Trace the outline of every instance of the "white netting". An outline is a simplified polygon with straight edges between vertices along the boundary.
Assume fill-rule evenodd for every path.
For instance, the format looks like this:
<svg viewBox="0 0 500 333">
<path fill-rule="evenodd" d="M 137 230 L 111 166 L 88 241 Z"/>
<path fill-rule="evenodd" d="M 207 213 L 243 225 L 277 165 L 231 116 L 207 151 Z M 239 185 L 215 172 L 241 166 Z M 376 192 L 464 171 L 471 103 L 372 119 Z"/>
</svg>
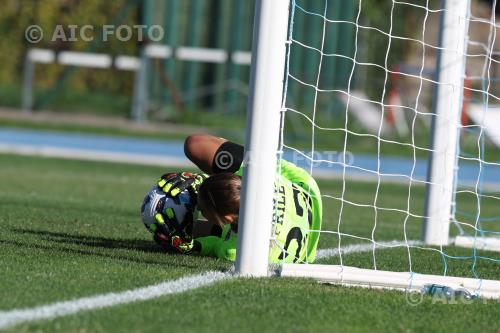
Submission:
<svg viewBox="0 0 500 333">
<path fill-rule="evenodd" d="M 498 242 L 500 219 L 500 210 L 496 207 L 500 202 L 500 155 L 500 109 L 498 77 L 499 51 L 499 41 L 497 41 L 497 31 L 499 27 L 496 23 L 496 14 L 494 10 L 488 13 L 488 7 L 479 5 L 470 13 L 470 36 L 467 57 L 468 64 L 466 71 L 464 94 L 464 103 L 462 112 L 461 139 L 458 157 L 458 171 L 453 209 L 453 220 L 458 229 L 459 235 L 465 237 L 465 245 L 473 248 L 472 272 L 476 277 L 476 265 L 479 260 L 490 260 L 498 262 L 498 257 L 484 257 L 476 251 L 484 246 L 500 248 Z M 497 6 L 494 0 L 493 9 Z"/>
<path fill-rule="evenodd" d="M 471 10 L 465 18 L 469 26 L 468 45 L 464 56 L 466 60 L 466 77 L 463 97 L 464 111 L 461 121 L 456 127 L 460 134 L 453 205 L 449 207 L 452 224 L 449 237 L 471 236 L 472 247 L 443 246 L 439 247 L 429 246 L 421 242 L 424 219 L 424 206 L 430 148 L 431 124 L 436 116 L 433 111 L 433 95 L 440 83 L 435 71 L 439 50 L 440 16 L 447 11 L 438 0 L 401 1 L 341 0 L 324 0 L 320 1 L 292 0 L 285 86 L 284 119 L 282 123 L 282 157 L 303 167 L 319 180 L 324 205 L 323 224 L 318 255 L 320 263 L 346 265 L 366 268 L 499 279 L 500 254 L 479 247 L 480 237 L 498 237 L 500 233 L 500 85 L 498 72 L 500 68 L 495 12 L 488 3 L 472 1 Z M 358 244 L 368 252 L 351 253 L 343 250 Z"/>
</svg>

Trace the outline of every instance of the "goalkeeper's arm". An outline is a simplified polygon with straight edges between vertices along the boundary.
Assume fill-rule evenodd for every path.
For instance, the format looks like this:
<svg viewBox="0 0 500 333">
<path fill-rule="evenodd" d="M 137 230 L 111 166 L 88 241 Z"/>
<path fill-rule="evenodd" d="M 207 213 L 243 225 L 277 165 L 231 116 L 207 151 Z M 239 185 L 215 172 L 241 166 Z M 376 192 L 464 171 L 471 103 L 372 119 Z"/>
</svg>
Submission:
<svg viewBox="0 0 500 333">
<path fill-rule="evenodd" d="M 226 172 L 235 173 L 240 167 L 243 161 L 244 153 L 244 146 L 234 143 L 222 138 L 209 135 L 191 135 L 185 139 L 184 149 L 185 155 L 204 172 L 211 175 L 213 174 Z"/>
<path fill-rule="evenodd" d="M 231 229 L 231 225 L 224 225 L 221 236 L 208 236 L 196 238 L 194 241 L 194 252 L 204 256 L 216 257 L 232 261 L 236 261 L 236 255 L 237 237 L 235 233 Z"/>
</svg>

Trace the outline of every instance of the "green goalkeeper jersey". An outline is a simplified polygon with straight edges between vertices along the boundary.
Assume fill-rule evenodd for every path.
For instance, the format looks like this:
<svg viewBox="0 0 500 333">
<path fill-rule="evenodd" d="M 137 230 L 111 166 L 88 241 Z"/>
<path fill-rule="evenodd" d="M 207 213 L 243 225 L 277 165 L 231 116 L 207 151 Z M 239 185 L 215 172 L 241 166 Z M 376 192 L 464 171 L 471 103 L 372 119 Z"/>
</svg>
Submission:
<svg viewBox="0 0 500 333">
<path fill-rule="evenodd" d="M 322 209 L 322 203 L 319 189 L 315 181 L 304 169 L 300 168 L 289 162 L 281 160 L 281 172 L 276 176 L 275 186 L 273 236 L 270 246 L 269 261 L 275 263 L 284 262 L 288 263 L 295 262 L 306 262 L 310 263 L 314 261 L 321 227 Z M 234 261 L 236 257 L 237 234 L 231 230 L 231 225 L 225 225 L 221 237 L 211 236 L 196 238 L 201 246 L 201 255 L 213 256 Z M 243 165 L 235 174 L 241 176 L 243 172 Z"/>
</svg>

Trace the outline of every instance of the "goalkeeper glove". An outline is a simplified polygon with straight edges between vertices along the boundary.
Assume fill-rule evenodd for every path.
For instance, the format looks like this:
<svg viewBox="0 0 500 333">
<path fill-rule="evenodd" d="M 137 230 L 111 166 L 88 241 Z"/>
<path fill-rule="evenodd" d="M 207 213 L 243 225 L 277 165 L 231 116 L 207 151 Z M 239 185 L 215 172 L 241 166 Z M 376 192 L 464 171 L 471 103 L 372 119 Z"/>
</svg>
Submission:
<svg viewBox="0 0 500 333">
<path fill-rule="evenodd" d="M 179 253 L 184 254 L 189 254 L 193 251 L 194 243 L 193 239 L 185 239 L 179 236 L 173 236 L 171 239 L 171 244 L 174 249 Z"/>
<path fill-rule="evenodd" d="M 158 213 L 154 216 L 156 221 L 151 227 L 154 235 L 153 237 L 156 243 L 168 252 L 173 253 L 189 254 L 192 252 L 193 248 L 192 232 L 194 220 L 193 213 L 189 211 L 186 214 L 183 221 L 179 222 L 173 209 L 168 208 L 164 214 Z"/>
<path fill-rule="evenodd" d="M 181 173 L 169 173 L 162 175 L 158 182 L 158 186 L 166 193 L 173 197 L 175 197 L 181 193 L 187 188 L 193 198 L 195 198 L 199 187 L 203 181 L 208 177 L 204 174 L 198 174 L 187 172 L 183 172 Z"/>
<path fill-rule="evenodd" d="M 160 232 L 154 233 L 154 238 L 155 242 L 159 245 L 165 250 L 170 253 L 189 254 L 193 252 L 194 246 L 194 241 L 191 239 L 184 239 L 183 237 L 176 235 L 171 237 L 164 234 Z"/>
</svg>

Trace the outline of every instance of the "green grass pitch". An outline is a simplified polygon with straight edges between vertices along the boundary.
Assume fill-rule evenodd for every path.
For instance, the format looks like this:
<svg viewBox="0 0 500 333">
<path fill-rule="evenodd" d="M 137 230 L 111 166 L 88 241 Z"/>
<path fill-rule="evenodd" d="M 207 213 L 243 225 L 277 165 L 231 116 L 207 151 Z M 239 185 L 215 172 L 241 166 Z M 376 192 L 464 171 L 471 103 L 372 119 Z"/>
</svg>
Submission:
<svg viewBox="0 0 500 333">
<path fill-rule="evenodd" d="M 169 255 L 159 252 L 139 219 L 139 206 L 145 193 L 160 174 L 167 170 L 161 168 L 4 155 L 0 156 L 0 311 L 31 307 L 105 293 L 123 291 L 212 270 L 229 270 L 231 263 L 210 258 Z M 308 279 L 269 278 L 265 279 L 236 279 L 175 295 L 97 310 L 88 311 L 65 317 L 21 324 L 6 330 L 12 332 L 273 332 L 436 332 L 498 331 L 499 302 L 482 300 L 469 304 L 443 304 L 428 297 L 418 306 L 409 306 L 404 293 L 324 285 Z M 344 199 L 364 206 L 344 205 L 340 229 L 342 233 L 371 238 L 372 230 L 377 240 L 403 239 L 403 213 L 398 211 L 378 211 L 374 230 L 375 210 L 370 205 L 374 203 L 375 184 L 348 181 Z M 412 186 L 410 205 L 408 207 L 408 186 L 383 184 L 378 190 L 377 206 L 397 208 L 417 215 L 422 213 L 424 187 Z M 423 273 L 443 273 L 443 258 L 435 251 L 411 249 L 412 270 Z M 408 252 L 405 248 L 376 251 L 378 269 L 408 270 Z M 337 230 L 340 201 L 325 197 L 324 229 Z M 500 264 L 478 259 L 475 270 L 481 277 L 500 279 Z M 372 251 L 343 256 L 343 264 L 361 267 L 373 267 Z M 448 264 L 449 274 L 471 276 L 472 260 L 449 259 Z M 340 181 L 321 181 L 319 186 L 324 194 L 340 198 L 342 186 Z M 421 219 L 413 217 L 406 220 L 406 231 L 409 239 L 420 238 Z M 325 234 L 320 240 L 320 248 L 338 247 L 338 236 Z M 457 199 L 464 209 L 474 211 L 474 200 L 465 194 Z M 449 247 L 444 252 L 454 256 L 471 256 L 471 251 Z M 485 214 L 498 210 L 494 203 L 485 201 L 481 209 Z M 342 236 L 342 245 L 361 242 L 351 237 Z M 340 258 L 333 257 L 320 262 L 336 264 Z M 483 252 L 483 256 L 497 258 L 494 253 Z"/>
</svg>

